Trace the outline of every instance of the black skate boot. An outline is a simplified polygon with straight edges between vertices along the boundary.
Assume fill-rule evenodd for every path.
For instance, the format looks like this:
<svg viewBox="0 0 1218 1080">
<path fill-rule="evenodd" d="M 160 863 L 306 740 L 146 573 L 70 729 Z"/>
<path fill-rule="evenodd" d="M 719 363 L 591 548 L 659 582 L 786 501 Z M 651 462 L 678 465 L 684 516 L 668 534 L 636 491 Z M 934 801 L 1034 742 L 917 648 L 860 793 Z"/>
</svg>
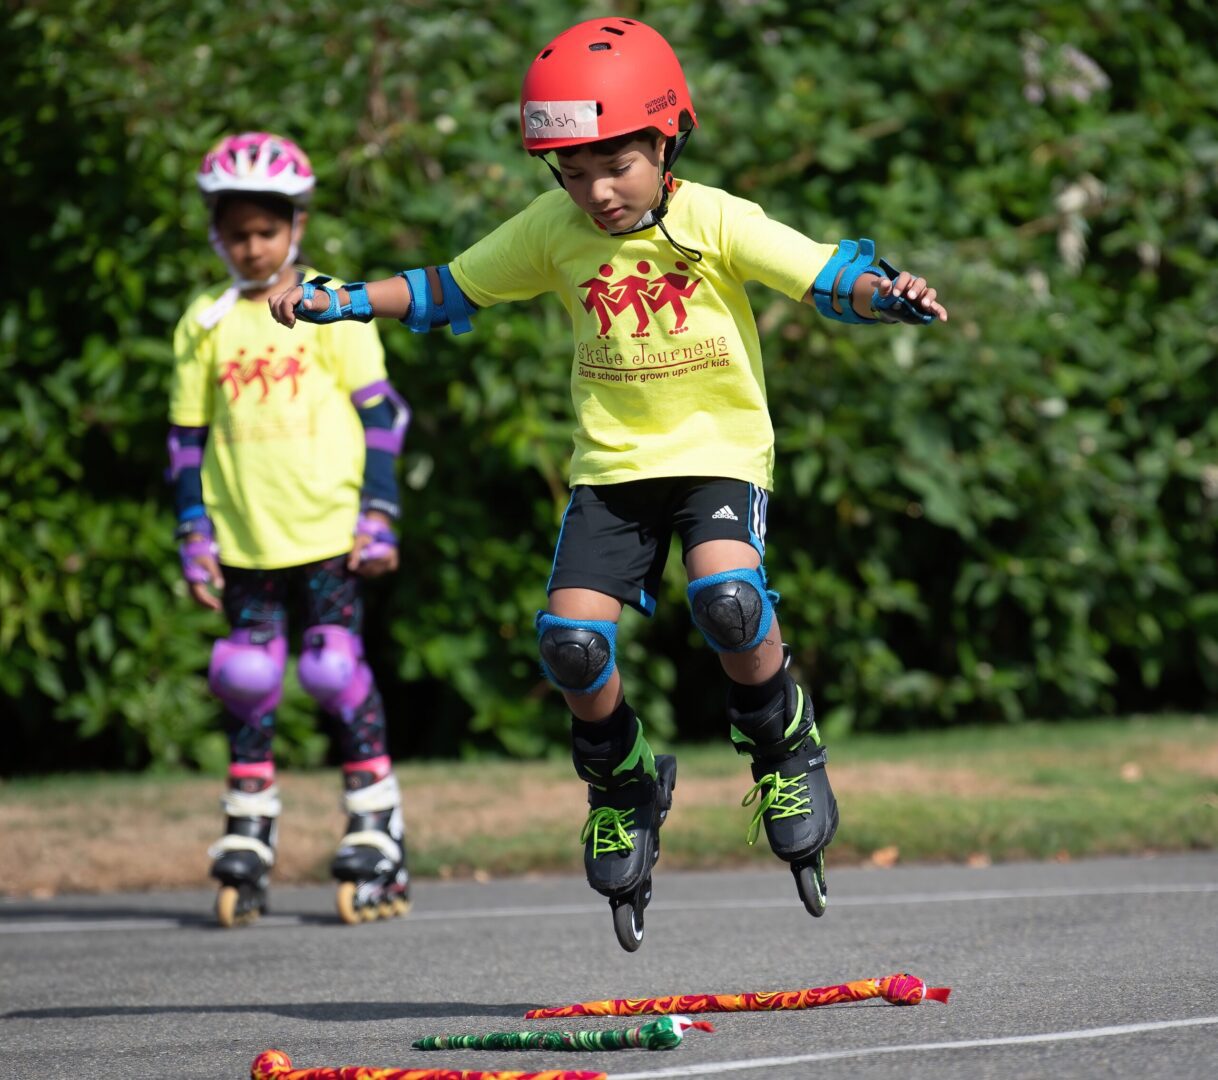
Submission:
<svg viewBox="0 0 1218 1080">
<path fill-rule="evenodd" d="M 573 758 L 578 775 L 589 784 L 589 813 L 579 837 L 585 845 L 585 869 L 590 886 L 609 899 L 617 938 L 624 949 L 636 952 L 644 937 L 644 910 L 652 896 L 652 869 L 660 854 L 659 830 L 670 810 L 676 775 L 676 760 L 670 755 L 654 756 L 642 733 L 642 726 L 628 706 L 621 707 L 627 711 L 601 725 L 577 723 L 573 729 Z M 605 741 L 593 741 L 605 727 Z M 620 736 L 629 731 L 629 741 Z"/>
<path fill-rule="evenodd" d="M 225 835 L 208 849 L 208 855 L 214 860 L 209 873 L 221 883 L 216 902 L 217 921 L 225 928 L 249 924 L 266 912 L 270 869 L 274 865 L 278 818 L 281 808 L 277 788 L 272 781 L 249 778 L 236 781 L 221 800 L 227 818 Z"/>
<path fill-rule="evenodd" d="M 342 838 L 331 865 L 331 874 L 338 881 L 337 908 L 342 921 L 350 925 L 407 914 L 410 907 L 410 885 L 398 783 L 392 773 L 382 779 L 345 790 L 341 803 L 348 814 L 347 832 Z M 368 773 L 350 773 L 347 779 L 349 785 L 372 779 Z"/>
<path fill-rule="evenodd" d="M 827 751 L 819 736 L 809 698 L 787 671 L 790 664 L 790 649 L 784 645 L 782 691 L 767 705 L 749 713 L 736 708 L 733 700 L 740 696 L 734 689 L 729 693 L 728 714 L 731 725 L 731 737 L 738 753 L 751 756 L 754 784 L 741 805 L 757 804 L 748 834 L 749 845 L 754 844 L 763 823 L 772 851 L 790 865 L 800 896 L 809 912 L 819 918 L 825 911 L 827 898 L 823 850 L 832 840 L 838 825 L 838 808 L 826 773 Z"/>
</svg>

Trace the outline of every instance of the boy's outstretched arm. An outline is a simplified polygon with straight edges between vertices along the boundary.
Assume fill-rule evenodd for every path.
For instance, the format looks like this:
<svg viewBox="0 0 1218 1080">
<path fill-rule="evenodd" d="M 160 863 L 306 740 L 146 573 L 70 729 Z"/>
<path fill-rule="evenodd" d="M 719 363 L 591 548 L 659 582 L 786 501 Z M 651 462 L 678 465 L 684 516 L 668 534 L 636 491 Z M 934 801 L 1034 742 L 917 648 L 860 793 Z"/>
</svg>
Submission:
<svg viewBox="0 0 1218 1080">
<path fill-rule="evenodd" d="M 396 275 L 390 278 L 367 282 L 365 288 L 371 317 L 381 317 L 401 320 L 408 314 L 412 305 L 412 295 L 410 286 L 404 276 Z M 300 285 L 295 285 L 271 297 L 268 302 L 272 316 L 283 325 L 290 328 L 295 324 L 297 317 L 295 309 L 305 295 L 305 289 Z M 324 289 L 314 289 L 310 298 L 304 305 L 311 311 L 318 314 L 326 311 L 330 303 L 329 295 Z M 344 286 L 337 290 L 339 304 L 345 306 L 351 304 L 351 296 Z"/>
</svg>

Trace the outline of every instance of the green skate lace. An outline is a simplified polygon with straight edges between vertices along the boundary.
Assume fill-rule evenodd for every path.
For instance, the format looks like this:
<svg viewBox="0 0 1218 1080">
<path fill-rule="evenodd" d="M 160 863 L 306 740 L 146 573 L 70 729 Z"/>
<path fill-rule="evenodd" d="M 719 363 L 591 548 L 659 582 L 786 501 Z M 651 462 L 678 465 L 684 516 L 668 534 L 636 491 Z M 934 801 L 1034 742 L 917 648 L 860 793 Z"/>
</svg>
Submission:
<svg viewBox="0 0 1218 1080">
<path fill-rule="evenodd" d="M 741 802 L 742 807 L 760 799 L 748 831 L 748 845 L 755 844 L 761 829 L 764 815 L 769 811 L 772 819 L 777 819 L 797 816 L 810 811 L 811 803 L 807 785 L 803 783 L 807 774 L 803 773 L 787 778 L 782 777 L 779 772 L 764 775 L 750 790 Z"/>
<path fill-rule="evenodd" d="M 634 844 L 627 831 L 633 824 L 634 809 L 622 811 L 609 807 L 600 807 L 590 812 L 581 832 L 579 840 L 585 844 L 591 835 L 593 843 L 593 858 L 598 858 L 602 855 L 620 851 L 634 851 Z"/>
</svg>

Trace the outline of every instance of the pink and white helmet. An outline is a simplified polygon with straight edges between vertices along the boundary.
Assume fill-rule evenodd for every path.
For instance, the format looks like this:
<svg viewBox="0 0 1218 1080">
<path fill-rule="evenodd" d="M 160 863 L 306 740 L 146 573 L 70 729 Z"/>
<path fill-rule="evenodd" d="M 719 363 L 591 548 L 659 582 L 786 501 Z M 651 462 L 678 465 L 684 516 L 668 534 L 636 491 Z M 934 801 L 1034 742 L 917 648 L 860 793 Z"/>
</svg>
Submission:
<svg viewBox="0 0 1218 1080">
<path fill-rule="evenodd" d="M 239 192 L 262 193 L 282 196 L 298 208 L 306 207 L 311 196 L 315 181 L 310 163 L 304 152 L 293 142 L 280 136 L 264 132 L 248 132 L 223 138 L 203 159 L 196 180 L 205 200 L 210 206 L 223 193 Z"/>
</svg>

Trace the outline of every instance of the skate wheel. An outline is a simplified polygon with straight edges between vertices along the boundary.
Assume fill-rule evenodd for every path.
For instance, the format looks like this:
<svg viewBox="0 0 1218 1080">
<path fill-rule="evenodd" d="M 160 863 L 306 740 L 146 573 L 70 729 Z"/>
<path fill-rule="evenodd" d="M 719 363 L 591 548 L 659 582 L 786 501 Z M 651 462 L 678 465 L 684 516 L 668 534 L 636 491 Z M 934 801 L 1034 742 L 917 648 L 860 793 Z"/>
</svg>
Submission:
<svg viewBox="0 0 1218 1080">
<path fill-rule="evenodd" d="M 643 940 L 644 935 L 643 914 L 641 908 L 637 909 L 629 900 L 613 906 L 613 918 L 615 933 L 622 948 L 629 952 L 637 951 Z"/>
<path fill-rule="evenodd" d="M 827 908 L 827 888 L 825 882 L 823 852 L 818 852 L 812 862 L 805 864 L 792 864 L 792 872 L 796 881 L 797 889 L 807 911 L 814 917 L 821 917 Z"/>
<path fill-rule="evenodd" d="M 224 928 L 232 928 L 237 925 L 237 911 L 239 896 L 238 888 L 231 886 L 222 886 L 218 892 L 216 902 L 216 914 L 219 925 Z"/>
<path fill-rule="evenodd" d="M 404 916 L 409 913 L 411 906 L 410 902 L 403 897 L 395 897 L 391 902 L 394 916 Z"/>
<path fill-rule="evenodd" d="M 216 914 L 219 925 L 226 929 L 253 923 L 266 908 L 266 902 L 252 886 L 235 886 L 227 885 L 221 887 L 217 895 L 216 906 Z"/>
<path fill-rule="evenodd" d="M 382 919 L 388 919 L 394 917 L 396 913 L 393 903 L 387 899 L 381 901 L 376 907 L 377 916 Z"/>
<path fill-rule="evenodd" d="M 336 904 L 339 916 L 343 923 L 350 925 L 358 925 L 362 920 L 361 910 L 356 907 L 356 886 L 354 882 L 344 881 L 339 884 L 336 896 Z"/>
</svg>

